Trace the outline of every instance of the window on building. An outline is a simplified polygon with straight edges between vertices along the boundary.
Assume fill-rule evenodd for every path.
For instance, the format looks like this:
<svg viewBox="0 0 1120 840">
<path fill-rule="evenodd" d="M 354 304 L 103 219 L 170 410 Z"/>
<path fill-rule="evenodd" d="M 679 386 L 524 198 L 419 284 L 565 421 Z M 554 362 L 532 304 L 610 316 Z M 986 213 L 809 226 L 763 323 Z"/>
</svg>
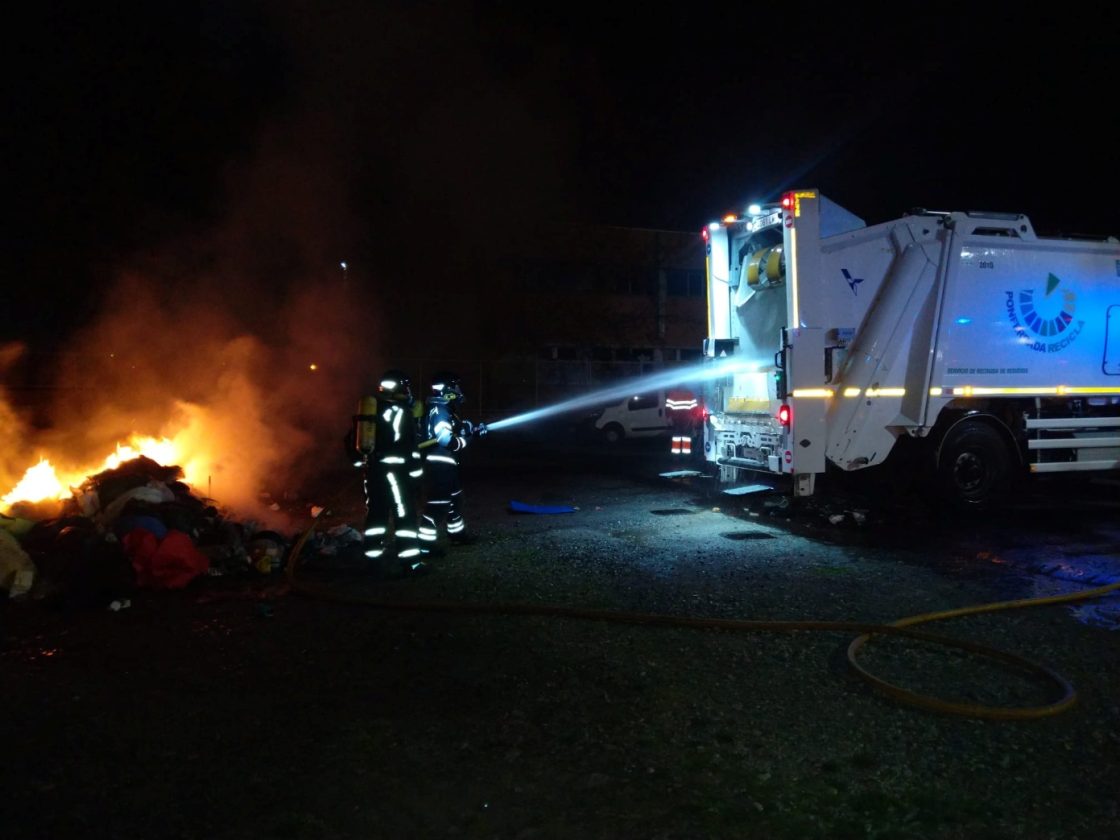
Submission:
<svg viewBox="0 0 1120 840">
<path fill-rule="evenodd" d="M 627 279 L 624 267 L 611 265 L 598 267 L 596 291 L 606 294 L 625 294 L 627 290 Z"/>
<path fill-rule="evenodd" d="M 597 271 L 594 266 L 583 264 L 572 264 L 567 267 L 564 286 L 566 291 L 578 293 L 585 293 L 595 291 L 598 285 Z"/>
<path fill-rule="evenodd" d="M 598 276 L 597 291 L 603 293 L 629 295 L 648 294 L 652 288 L 652 275 L 650 269 L 636 265 L 610 265 L 599 267 Z"/>
<path fill-rule="evenodd" d="M 576 346 L 550 345 L 541 349 L 540 354 L 541 359 L 553 361 L 575 361 L 579 356 Z"/>
<path fill-rule="evenodd" d="M 648 362 L 653 361 L 654 357 L 654 352 L 652 348 L 646 347 L 622 347 L 615 350 L 615 359 L 621 361 Z"/>
<path fill-rule="evenodd" d="M 703 271 L 692 269 L 669 269 L 667 273 L 667 293 L 672 296 L 689 297 L 696 297 L 705 295 L 705 277 Z"/>
<path fill-rule="evenodd" d="M 657 277 L 657 273 L 656 269 L 645 267 L 636 267 L 633 271 L 630 281 L 630 293 L 638 295 L 652 295 L 656 285 Z"/>
</svg>

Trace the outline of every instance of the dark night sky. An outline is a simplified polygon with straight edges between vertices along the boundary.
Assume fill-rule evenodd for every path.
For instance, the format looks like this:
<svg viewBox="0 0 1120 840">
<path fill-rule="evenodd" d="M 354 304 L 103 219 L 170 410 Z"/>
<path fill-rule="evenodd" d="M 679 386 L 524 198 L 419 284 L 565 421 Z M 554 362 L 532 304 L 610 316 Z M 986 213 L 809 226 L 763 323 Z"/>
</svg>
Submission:
<svg viewBox="0 0 1120 840">
<path fill-rule="evenodd" d="M 454 3 L 230 2 L 43 5 L 6 21 L 3 159 L 7 211 L 1 263 L 7 300 L 0 322 L 0 339 L 56 337 L 76 324 L 120 265 L 199 252 L 261 278 L 289 271 L 315 273 L 357 254 L 381 280 L 482 243 L 493 248 L 544 218 L 693 231 L 723 210 L 795 186 L 816 187 L 872 223 L 916 207 L 1026 211 L 1040 230 L 1120 234 L 1116 171 L 1117 12 L 1099 10 L 1061 18 L 1061 6 L 1033 19 L 1021 11 L 977 15 L 970 4 L 891 4 L 822 15 L 807 5 L 609 4 Z"/>
</svg>

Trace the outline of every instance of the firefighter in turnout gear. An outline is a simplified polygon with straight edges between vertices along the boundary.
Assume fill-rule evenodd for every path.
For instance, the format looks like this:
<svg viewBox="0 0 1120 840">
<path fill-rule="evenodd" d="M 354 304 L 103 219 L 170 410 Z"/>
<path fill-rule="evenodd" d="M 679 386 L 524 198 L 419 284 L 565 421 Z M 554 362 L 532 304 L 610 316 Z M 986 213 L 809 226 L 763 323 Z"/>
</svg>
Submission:
<svg viewBox="0 0 1120 840">
<path fill-rule="evenodd" d="M 426 570 L 420 559 L 419 527 L 416 491 L 423 472 L 412 409 L 413 400 L 408 376 L 399 370 L 388 370 L 381 376 L 376 397 L 364 397 L 354 418 L 354 448 L 363 468 L 367 514 L 363 532 L 364 555 L 378 561 L 382 570 L 406 575 Z M 387 562 L 385 556 L 391 534 L 394 539 L 398 566 Z"/>
<path fill-rule="evenodd" d="M 441 372 L 433 377 L 430 392 L 426 402 L 427 410 L 424 433 L 424 479 L 426 500 L 420 527 L 420 538 L 426 551 L 432 551 L 438 539 L 440 526 L 445 524 L 447 536 L 452 543 L 463 544 L 471 542 L 462 513 L 462 492 L 459 475 L 459 455 L 472 437 L 486 435 L 486 424 L 473 425 L 470 421 L 460 418 L 458 411 L 464 399 L 459 378 L 452 372 Z"/>
</svg>

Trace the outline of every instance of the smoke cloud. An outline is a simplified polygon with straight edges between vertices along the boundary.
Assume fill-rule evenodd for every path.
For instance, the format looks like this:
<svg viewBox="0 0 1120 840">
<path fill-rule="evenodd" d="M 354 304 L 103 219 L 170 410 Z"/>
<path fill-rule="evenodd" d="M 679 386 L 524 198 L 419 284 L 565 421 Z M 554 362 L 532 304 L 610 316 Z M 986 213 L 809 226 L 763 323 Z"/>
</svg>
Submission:
<svg viewBox="0 0 1120 840">
<path fill-rule="evenodd" d="M 398 289 L 439 293 L 462 281 L 458 273 L 437 270 L 491 249 L 513 224 L 560 217 L 581 189 L 573 165 L 580 152 L 581 121 L 570 103 L 598 87 L 595 67 L 534 38 L 524 21 L 496 31 L 472 3 L 396 8 L 348 2 L 333 11 L 296 0 L 265 6 L 232 4 L 207 10 L 205 62 L 197 73 L 150 74 L 163 82 L 121 115 L 145 113 L 150 99 L 162 103 L 160 131 L 152 134 L 133 116 L 128 148 L 87 169 L 104 174 L 89 183 L 88 205 L 101 208 L 99 228 L 115 231 L 110 285 L 87 296 L 97 302 L 66 341 L 52 380 L 58 399 L 34 424 L 0 401 L 0 496 L 44 454 L 60 467 L 96 464 L 132 434 L 171 437 L 183 445 L 198 491 L 246 516 L 268 516 L 259 494 L 298 491 L 344 459 L 341 443 L 356 401 L 382 369 L 400 364 L 388 345 L 390 325 L 402 332 L 427 317 L 427 301 L 419 294 L 405 312 Z M 136 219 L 135 198 L 160 211 Z M 195 92 L 178 107 L 168 105 L 180 89 Z"/>
<path fill-rule="evenodd" d="M 284 524 L 261 493 L 277 498 L 303 489 L 319 475 L 345 463 L 341 443 L 356 401 L 382 367 L 380 314 L 364 292 L 381 281 L 361 252 L 361 235 L 350 211 L 345 169 L 348 156 L 338 150 L 331 122 L 305 111 L 262 130 L 249 163 L 230 167 L 225 180 L 223 210 L 212 224 L 165 240 L 125 259 L 84 325 L 69 338 L 53 376 L 56 397 L 40 427 L 33 427 L 4 400 L 0 400 L 0 438 L 5 444 L 0 469 L 0 496 L 43 455 L 62 469 L 97 464 L 132 435 L 172 438 L 183 455 L 182 465 L 197 495 L 209 496 L 235 513 L 278 527 Z M 19 358 L 19 346 L 0 352 L 0 372 Z"/>
</svg>

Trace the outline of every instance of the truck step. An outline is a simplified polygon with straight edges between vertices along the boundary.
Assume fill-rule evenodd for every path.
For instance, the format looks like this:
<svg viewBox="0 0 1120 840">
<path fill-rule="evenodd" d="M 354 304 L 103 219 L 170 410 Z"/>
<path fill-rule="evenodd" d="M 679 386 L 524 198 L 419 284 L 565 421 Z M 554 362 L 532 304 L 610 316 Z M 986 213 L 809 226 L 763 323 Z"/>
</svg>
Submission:
<svg viewBox="0 0 1120 840">
<path fill-rule="evenodd" d="M 721 492 L 726 495 L 738 496 L 751 494 L 755 493 L 776 490 L 772 486 L 764 484 L 752 484 L 725 489 Z"/>
</svg>

